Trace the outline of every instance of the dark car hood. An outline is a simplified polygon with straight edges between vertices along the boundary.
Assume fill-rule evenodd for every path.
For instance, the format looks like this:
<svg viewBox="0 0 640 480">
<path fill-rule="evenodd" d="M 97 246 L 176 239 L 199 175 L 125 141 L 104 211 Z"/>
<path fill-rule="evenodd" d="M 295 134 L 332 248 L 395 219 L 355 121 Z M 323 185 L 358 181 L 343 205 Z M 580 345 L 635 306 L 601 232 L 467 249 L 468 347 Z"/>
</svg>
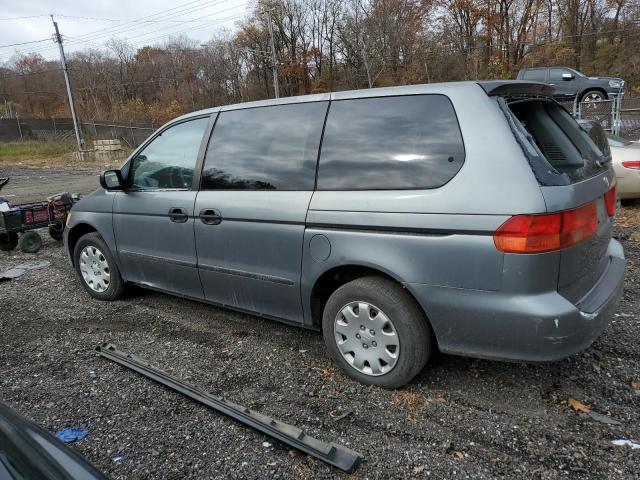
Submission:
<svg viewBox="0 0 640 480">
<path fill-rule="evenodd" d="M 593 80 L 598 80 L 607 81 L 614 80 L 622 82 L 625 81 L 621 78 L 615 77 L 588 77 L 588 79 Z"/>
</svg>

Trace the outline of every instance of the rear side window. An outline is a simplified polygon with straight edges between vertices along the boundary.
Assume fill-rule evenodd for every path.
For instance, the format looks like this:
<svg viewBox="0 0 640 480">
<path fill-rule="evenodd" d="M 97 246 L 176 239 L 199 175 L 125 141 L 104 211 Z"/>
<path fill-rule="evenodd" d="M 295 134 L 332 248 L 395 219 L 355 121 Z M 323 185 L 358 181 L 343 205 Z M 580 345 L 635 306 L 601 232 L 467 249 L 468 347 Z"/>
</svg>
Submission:
<svg viewBox="0 0 640 480">
<path fill-rule="evenodd" d="M 602 152 L 586 131 L 580 127 L 570 114 L 559 105 L 551 100 L 533 99 L 511 101 L 509 108 L 516 118 L 519 126 L 526 134 L 528 141 L 528 146 L 536 155 L 544 158 L 557 172 L 566 174 L 567 178 L 573 182 L 581 181 L 602 171 L 606 166 L 607 152 Z"/>
<path fill-rule="evenodd" d="M 522 79 L 524 80 L 544 82 L 545 78 L 545 69 L 540 69 L 536 70 L 528 70 L 523 72 Z"/>
<path fill-rule="evenodd" d="M 442 95 L 415 95 L 411 96 L 385 97 L 333 101 L 330 108 L 322 144 L 318 175 L 318 190 L 336 190 L 415 189 L 440 187 L 453 178 L 463 165 L 465 154 L 462 137 L 454 109 L 449 99 Z"/>
<path fill-rule="evenodd" d="M 314 190 L 315 175 L 318 150 L 328 102 L 309 103 L 269 106 L 222 112 L 216 123 L 206 155 L 201 188 L 205 190 L 219 189 L 262 190 Z"/>
</svg>

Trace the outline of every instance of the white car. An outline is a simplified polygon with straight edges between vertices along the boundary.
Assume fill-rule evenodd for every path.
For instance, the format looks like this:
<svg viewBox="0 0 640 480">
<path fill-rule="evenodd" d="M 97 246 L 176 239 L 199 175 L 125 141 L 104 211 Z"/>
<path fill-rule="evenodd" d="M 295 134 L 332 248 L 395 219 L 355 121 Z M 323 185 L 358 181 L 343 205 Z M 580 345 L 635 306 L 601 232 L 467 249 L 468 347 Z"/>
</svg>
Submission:
<svg viewBox="0 0 640 480">
<path fill-rule="evenodd" d="M 627 140 L 610 133 L 606 133 L 612 156 L 612 162 L 617 180 L 617 190 L 618 196 L 622 199 L 631 199 L 640 198 L 640 143 Z"/>
</svg>

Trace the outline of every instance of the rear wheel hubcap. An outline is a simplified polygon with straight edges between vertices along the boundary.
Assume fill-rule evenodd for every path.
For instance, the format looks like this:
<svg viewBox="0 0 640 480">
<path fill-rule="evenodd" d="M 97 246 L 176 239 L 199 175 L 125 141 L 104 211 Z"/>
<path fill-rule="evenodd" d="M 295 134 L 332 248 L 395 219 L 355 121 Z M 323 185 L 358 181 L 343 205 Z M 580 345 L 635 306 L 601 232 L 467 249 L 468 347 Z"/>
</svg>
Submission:
<svg viewBox="0 0 640 480">
<path fill-rule="evenodd" d="M 399 357 L 400 347 L 398 334 L 390 318 L 381 310 L 368 302 L 360 301 L 354 301 L 342 307 L 336 316 L 334 323 L 334 336 L 338 350 L 350 366 L 361 373 L 371 376 L 377 376 L 385 374 L 392 370 L 396 364 Z"/>
</svg>

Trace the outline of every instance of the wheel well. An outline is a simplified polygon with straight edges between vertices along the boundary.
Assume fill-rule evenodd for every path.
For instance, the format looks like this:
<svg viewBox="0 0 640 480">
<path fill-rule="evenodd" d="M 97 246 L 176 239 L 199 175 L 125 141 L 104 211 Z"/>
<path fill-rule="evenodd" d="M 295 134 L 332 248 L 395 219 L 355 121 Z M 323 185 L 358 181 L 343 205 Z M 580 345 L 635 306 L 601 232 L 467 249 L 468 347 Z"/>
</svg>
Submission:
<svg viewBox="0 0 640 480">
<path fill-rule="evenodd" d="M 609 99 L 607 92 L 602 88 L 598 87 L 594 87 L 592 88 L 587 88 L 582 91 L 579 96 L 579 99 L 582 100 L 582 99 L 586 93 L 592 91 L 596 91 L 601 93 L 604 95 L 605 99 Z"/>
<path fill-rule="evenodd" d="M 356 265 L 343 265 L 329 270 L 321 275 L 316 281 L 312 289 L 311 296 L 311 306 L 313 325 L 321 325 L 323 312 L 325 306 L 329 298 L 338 288 L 347 283 L 358 278 L 368 276 L 376 276 L 386 278 L 399 284 L 398 280 L 383 272 L 374 268 Z M 409 294 L 415 300 L 412 294 L 407 290 Z"/>
<path fill-rule="evenodd" d="M 71 228 L 68 234 L 68 252 L 72 262 L 74 261 L 73 254 L 75 246 L 80 238 L 86 234 L 94 232 L 97 232 L 97 230 L 89 224 L 81 223 Z"/>
</svg>

